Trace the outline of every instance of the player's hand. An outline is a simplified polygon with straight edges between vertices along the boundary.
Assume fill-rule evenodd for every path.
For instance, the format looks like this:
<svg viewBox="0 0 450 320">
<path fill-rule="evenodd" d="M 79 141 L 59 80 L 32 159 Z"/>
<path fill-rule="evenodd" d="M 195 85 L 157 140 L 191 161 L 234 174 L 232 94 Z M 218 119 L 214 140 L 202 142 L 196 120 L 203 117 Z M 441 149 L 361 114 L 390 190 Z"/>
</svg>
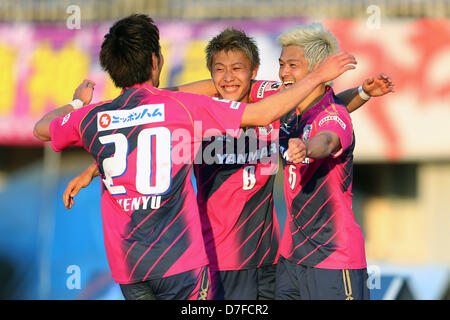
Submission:
<svg viewBox="0 0 450 320">
<path fill-rule="evenodd" d="M 394 84 L 391 78 L 385 74 L 382 73 L 374 77 L 371 77 L 365 80 L 364 81 L 362 87 L 365 92 L 372 97 L 376 97 L 381 96 L 394 91 Z"/>
<path fill-rule="evenodd" d="M 301 139 L 297 138 L 290 138 L 288 142 L 288 147 L 287 154 L 290 162 L 296 164 L 300 163 L 304 160 L 307 155 L 307 149 L 305 144 Z"/>
<path fill-rule="evenodd" d="M 356 60 L 354 56 L 344 51 L 341 51 L 336 53 L 329 56 L 320 62 L 314 71 L 319 77 L 322 83 L 333 80 L 348 70 L 355 69 Z"/>
<path fill-rule="evenodd" d="M 86 79 L 76 88 L 73 98 L 76 99 L 80 99 L 83 103 L 83 105 L 87 105 L 91 102 L 93 95 L 94 87 L 96 83 L 90 80 Z"/>
<path fill-rule="evenodd" d="M 89 185 L 95 176 L 92 170 L 92 166 L 91 166 L 69 182 L 63 194 L 63 202 L 66 208 L 69 209 L 74 205 L 74 198 L 78 193 L 81 189 Z"/>
</svg>

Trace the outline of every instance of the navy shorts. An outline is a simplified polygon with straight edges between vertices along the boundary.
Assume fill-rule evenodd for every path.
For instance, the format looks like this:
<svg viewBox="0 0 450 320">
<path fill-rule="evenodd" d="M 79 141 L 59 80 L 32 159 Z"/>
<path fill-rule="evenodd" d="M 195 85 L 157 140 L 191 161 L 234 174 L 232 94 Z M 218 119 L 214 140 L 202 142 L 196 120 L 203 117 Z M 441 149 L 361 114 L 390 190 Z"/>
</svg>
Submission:
<svg viewBox="0 0 450 320">
<path fill-rule="evenodd" d="M 276 273 L 276 292 L 275 299 L 280 300 L 370 300 L 370 292 L 367 286 L 367 280 L 368 278 L 367 269 L 322 269 L 300 265 L 298 265 L 280 256 Z"/>
<path fill-rule="evenodd" d="M 208 266 L 196 269 L 168 277 L 130 284 L 119 284 L 123 295 L 126 300 L 206 300 L 210 286 Z"/>
<path fill-rule="evenodd" d="M 270 265 L 256 268 L 240 270 L 222 271 L 212 271 L 210 276 L 211 280 L 211 293 L 210 298 L 216 300 L 273 300 L 275 297 L 275 287 L 276 265 Z"/>
</svg>

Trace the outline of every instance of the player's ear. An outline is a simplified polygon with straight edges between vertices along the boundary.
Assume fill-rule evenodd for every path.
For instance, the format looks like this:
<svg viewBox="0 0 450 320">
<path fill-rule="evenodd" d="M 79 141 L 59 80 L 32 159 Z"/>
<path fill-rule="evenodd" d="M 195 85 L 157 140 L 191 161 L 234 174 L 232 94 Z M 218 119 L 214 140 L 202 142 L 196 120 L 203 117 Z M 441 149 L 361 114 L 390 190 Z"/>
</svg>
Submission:
<svg viewBox="0 0 450 320">
<path fill-rule="evenodd" d="M 152 71 L 157 71 L 157 69 L 161 70 L 164 63 L 164 59 L 162 54 L 160 51 L 159 56 L 159 57 L 154 53 L 152 53 Z"/>
<path fill-rule="evenodd" d="M 319 66 L 321 61 L 319 61 L 313 66 L 312 71 L 313 71 Z"/>
<path fill-rule="evenodd" d="M 253 68 L 252 73 L 251 80 L 254 80 L 256 77 L 259 67 L 259 65 L 256 65 L 254 69 Z"/>
<path fill-rule="evenodd" d="M 161 51 L 160 52 L 159 57 L 160 68 L 161 70 L 164 64 L 164 57 Z"/>
<path fill-rule="evenodd" d="M 311 71 L 313 71 L 317 69 L 323 60 L 325 60 L 328 56 L 329 58 L 329 54 L 327 57 L 323 58 L 323 59 L 316 62 L 313 67 Z M 309 68 L 309 61 L 307 67 Z"/>
</svg>

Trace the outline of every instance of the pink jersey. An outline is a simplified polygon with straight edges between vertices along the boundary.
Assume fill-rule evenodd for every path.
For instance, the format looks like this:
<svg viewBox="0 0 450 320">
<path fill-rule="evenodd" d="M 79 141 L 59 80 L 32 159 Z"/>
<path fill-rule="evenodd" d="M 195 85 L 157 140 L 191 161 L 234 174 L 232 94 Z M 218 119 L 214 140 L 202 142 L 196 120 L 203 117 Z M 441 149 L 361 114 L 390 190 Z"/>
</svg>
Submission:
<svg viewBox="0 0 450 320">
<path fill-rule="evenodd" d="M 224 134 L 227 130 L 238 131 L 245 104 L 217 100 L 204 96 L 158 89 L 147 84 L 126 88 L 115 100 L 84 107 L 52 122 L 50 128 L 52 144 L 55 151 L 59 151 L 71 145 L 83 146 L 94 158 L 98 166 L 103 180 L 101 202 L 105 246 L 112 276 L 116 282 L 125 284 L 166 277 L 207 265 L 208 259 L 205 252 L 197 203 L 191 179 L 192 162 L 205 135 Z"/>
<path fill-rule="evenodd" d="M 241 131 L 238 138 L 234 138 L 228 135 L 212 137 L 203 143 L 203 155 L 212 154 L 213 161 L 209 163 L 205 161 L 195 166 L 197 184 L 198 202 L 202 220 L 202 224 L 206 247 L 211 269 L 223 271 L 228 270 L 239 270 L 271 265 L 277 262 L 280 237 L 278 221 L 275 213 L 273 199 L 273 186 L 278 166 L 278 142 L 279 120 L 272 124 L 265 127 L 248 128 Z M 258 90 L 268 84 L 275 86 L 276 82 L 258 81 L 253 85 L 251 95 L 251 102 L 259 100 L 264 96 L 257 98 Z M 271 93 L 277 92 L 273 89 Z"/>
<path fill-rule="evenodd" d="M 280 133 L 280 146 L 287 145 L 288 138 L 299 137 L 305 141 L 312 139 L 318 133 L 325 130 L 334 132 L 339 136 L 342 147 L 339 151 L 323 159 L 306 159 L 302 164 L 293 164 L 283 159 L 284 173 L 284 187 L 288 213 L 279 253 L 284 257 L 298 264 L 326 269 L 361 269 L 366 267 L 366 263 L 363 234 L 359 226 L 356 222 L 352 210 L 352 190 L 354 138 L 351 119 L 345 107 L 336 104 L 333 90 L 327 86 L 327 91 L 321 100 L 302 114 L 297 124 L 297 117 L 290 117 L 291 122 L 283 123 Z"/>
</svg>

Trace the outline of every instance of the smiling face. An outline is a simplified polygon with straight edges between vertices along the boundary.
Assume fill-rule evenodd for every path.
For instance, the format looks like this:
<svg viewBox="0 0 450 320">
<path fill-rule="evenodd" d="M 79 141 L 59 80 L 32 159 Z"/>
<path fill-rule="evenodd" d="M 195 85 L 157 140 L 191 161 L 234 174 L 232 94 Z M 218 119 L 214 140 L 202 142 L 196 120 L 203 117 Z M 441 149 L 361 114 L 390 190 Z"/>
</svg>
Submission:
<svg viewBox="0 0 450 320">
<path fill-rule="evenodd" d="M 231 50 L 227 51 L 223 50 L 213 55 L 211 70 L 212 79 L 217 90 L 222 98 L 235 101 L 248 102 L 249 98 L 249 94 L 251 87 L 251 82 L 256 76 L 258 67 L 251 71 L 250 61 L 242 50 Z"/>
<path fill-rule="evenodd" d="M 279 77 L 285 87 L 291 86 L 292 85 L 306 76 L 310 72 L 309 69 L 308 62 L 304 56 L 303 49 L 299 46 L 293 45 L 288 46 L 283 46 L 279 60 Z"/>
</svg>

